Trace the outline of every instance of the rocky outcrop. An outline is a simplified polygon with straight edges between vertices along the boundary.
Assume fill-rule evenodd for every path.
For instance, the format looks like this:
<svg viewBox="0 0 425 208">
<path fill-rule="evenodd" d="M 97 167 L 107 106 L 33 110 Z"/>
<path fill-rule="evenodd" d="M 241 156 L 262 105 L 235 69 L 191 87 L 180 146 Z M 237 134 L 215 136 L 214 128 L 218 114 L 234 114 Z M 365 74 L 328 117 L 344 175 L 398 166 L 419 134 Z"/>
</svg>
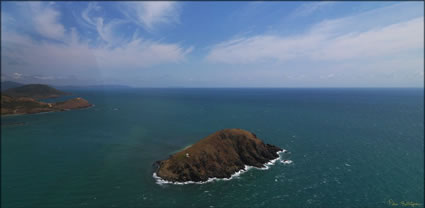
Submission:
<svg viewBox="0 0 425 208">
<path fill-rule="evenodd" d="M 225 129 L 220 131 L 216 132 L 201 140 L 195 144 L 171 156 L 166 160 L 156 162 L 157 169 L 155 174 L 164 180 L 176 182 L 196 181 L 194 182 L 206 181 L 210 178 L 230 178 L 232 174 L 245 168 L 245 166 L 264 167 L 264 164 L 280 156 L 276 153 L 282 149 L 273 145 L 263 143 L 255 134 L 245 130 L 239 129 Z"/>
</svg>

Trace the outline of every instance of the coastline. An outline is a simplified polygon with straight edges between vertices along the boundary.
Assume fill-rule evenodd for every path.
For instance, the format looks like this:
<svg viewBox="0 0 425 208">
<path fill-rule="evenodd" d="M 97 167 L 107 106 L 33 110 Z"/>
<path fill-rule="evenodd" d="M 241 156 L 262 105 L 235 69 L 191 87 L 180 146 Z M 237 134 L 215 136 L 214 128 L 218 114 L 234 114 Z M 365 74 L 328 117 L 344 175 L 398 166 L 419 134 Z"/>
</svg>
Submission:
<svg viewBox="0 0 425 208">
<path fill-rule="evenodd" d="M 93 104 L 91 104 L 91 106 L 79 108 L 70 109 L 56 110 L 52 111 L 48 111 L 33 113 L 28 113 L 12 114 L 0 115 L 0 118 L 11 117 L 18 116 L 31 115 L 35 115 L 51 113 L 67 111 L 79 110 L 83 110 L 88 109 L 96 106 Z"/>
<path fill-rule="evenodd" d="M 157 177 L 156 170 L 152 175 L 156 182 L 155 183 L 159 185 L 168 184 L 178 185 L 193 184 L 203 184 L 212 182 L 217 181 L 227 181 L 240 176 L 241 174 L 246 172 L 251 169 L 267 170 L 279 160 L 282 164 L 290 164 L 293 162 L 290 160 L 282 160 L 281 155 L 281 154 L 286 152 L 287 150 L 283 149 L 280 151 L 276 152 L 279 156 L 276 158 L 271 160 L 264 164 L 263 163 L 264 167 L 259 168 L 257 167 L 245 165 L 243 169 L 241 169 L 234 173 L 228 178 L 215 178 L 217 177 L 210 178 L 209 177 L 207 181 L 197 181 L 199 182 L 194 181 L 178 182 L 169 181 L 165 180 L 158 176 Z"/>
</svg>

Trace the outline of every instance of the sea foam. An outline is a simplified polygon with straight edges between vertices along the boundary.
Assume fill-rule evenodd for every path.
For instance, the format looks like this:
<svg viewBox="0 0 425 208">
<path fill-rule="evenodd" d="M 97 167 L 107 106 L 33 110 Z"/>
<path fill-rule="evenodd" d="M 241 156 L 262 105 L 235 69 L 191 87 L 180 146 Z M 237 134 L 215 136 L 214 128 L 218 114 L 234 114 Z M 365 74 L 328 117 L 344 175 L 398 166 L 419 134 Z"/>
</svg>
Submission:
<svg viewBox="0 0 425 208">
<path fill-rule="evenodd" d="M 281 160 L 281 163 L 286 164 L 290 164 L 294 162 L 291 160 Z"/>
<path fill-rule="evenodd" d="M 153 173 L 153 177 L 156 181 L 156 183 L 160 185 L 167 184 L 181 185 L 190 184 L 202 184 L 209 183 L 215 181 L 226 181 L 230 180 L 234 178 L 238 178 L 242 173 L 246 172 L 250 169 L 253 169 L 266 170 L 270 168 L 270 166 L 274 165 L 278 160 L 285 164 L 289 164 L 293 162 L 289 160 L 282 160 L 281 157 L 281 153 L 287 152 L 284 149 L 276 153 L 280 156 L 275 159 L 271 160 L 263 165 L 265 166 L 260 168 L 257 167 L 245 165 L 244 169 L 242 169 L 238 171 L 233 174 L 228 178 L 215 178 L 217 177 L 210 178 L 209 177 L 207 181 L 200 181 L 198 182 L 194 181 L 178 182 L 168 181 L 163 179 L 156 174 L 156 172 Z M 286 162 L 289 161 L 289 163 Z"/>
</svg>

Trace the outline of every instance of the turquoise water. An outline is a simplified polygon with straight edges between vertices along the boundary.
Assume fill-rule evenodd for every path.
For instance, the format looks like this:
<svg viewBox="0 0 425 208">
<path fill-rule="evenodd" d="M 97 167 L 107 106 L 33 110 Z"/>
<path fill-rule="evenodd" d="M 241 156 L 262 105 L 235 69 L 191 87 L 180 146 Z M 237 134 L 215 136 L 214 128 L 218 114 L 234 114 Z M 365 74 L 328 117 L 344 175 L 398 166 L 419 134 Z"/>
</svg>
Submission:
<svg viewBox="0 0 425 208">
<path fill-rule="evenodd" d="M 1 133 L 1 207 L 226 207 L 396 207 L 388 204 L 388 199 L 397 202 L 406 201 L 424 204 L 424 89 L 126 89 L 103 91 L 85 90 L 71 91 L 76 95 L 84 97 L 96 106 L 89 109 L 31 115 L 2 117 Z M 268 170 L 253 169 L 230 181 L 219 181 L 205 184 L 173 185 L 158 185 L 152 177 L 154 161 L 167 158 L 169 154 L 185 147 L 222 128 L 242 128 L 253 132 L 264 141 L 281 147 L 292 153 L 282 157 L 294 161 L 289 166 L 278 162 Z"/>
</svg>

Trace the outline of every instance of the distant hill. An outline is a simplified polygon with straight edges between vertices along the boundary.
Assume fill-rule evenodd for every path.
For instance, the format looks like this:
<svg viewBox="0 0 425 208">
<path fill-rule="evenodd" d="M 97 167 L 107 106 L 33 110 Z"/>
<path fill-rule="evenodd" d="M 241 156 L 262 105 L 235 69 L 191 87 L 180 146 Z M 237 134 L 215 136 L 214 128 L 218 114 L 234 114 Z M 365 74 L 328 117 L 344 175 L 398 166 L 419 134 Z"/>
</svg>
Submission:
<svg viewBox="0 0 425 208">
<path fill-rule="evenodd" d="M 24 85 L 19 87 L 11 88 L 8 89 L 2 92 L 2 95 L 5 95 L 13 97 L 28 97 L 36 99 L 41 99 L 58 97 L 64 95 L 69 95 L 69 93 L 64 92 L 51 87 L 47 85 L 39 84 L 31 84 L 27 85 Z"/>
<path fill-rule="evenodd" d="M 124 85 L 92 85 L 80 86 L 69 85 L 65 86 L 55 86 L 55 88 L 60 89 L 65 89 L 63 90 L 70 89 L 90 89 L 94 90 L 105 89 L 125 89 L 132 88 L 132 87 Z"/>
<path fill-rule="evenodd" d="M 3 81 L 5 82 L 1 82 L 1 89 L 2 91 L 12 88 L 23 86 L 25 84 L 17 83 L 19 82 L 7 81 Z"/>
</svg>

